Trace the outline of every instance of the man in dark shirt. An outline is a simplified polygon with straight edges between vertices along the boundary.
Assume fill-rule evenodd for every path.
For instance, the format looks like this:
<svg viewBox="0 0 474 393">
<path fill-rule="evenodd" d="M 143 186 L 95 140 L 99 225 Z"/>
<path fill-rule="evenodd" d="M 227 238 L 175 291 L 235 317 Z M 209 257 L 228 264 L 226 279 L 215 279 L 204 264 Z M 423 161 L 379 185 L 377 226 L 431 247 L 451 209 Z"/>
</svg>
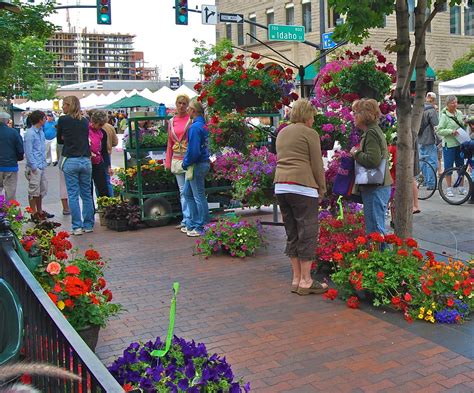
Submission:
<svg viewBox="0 0 474 393">
<path fill-rule="evenodd" d="M 23 142 L 19 132 L 14 129 L 7 126 L 8 121 L 11 117 L 7 112 L 0 112 L 0 193 L 5 189 L 5 199 L 10 200 L 16 198 L 16 193 L 18 174 L 18 162 L 24 159 L 24 153 Z"/>
</svg>

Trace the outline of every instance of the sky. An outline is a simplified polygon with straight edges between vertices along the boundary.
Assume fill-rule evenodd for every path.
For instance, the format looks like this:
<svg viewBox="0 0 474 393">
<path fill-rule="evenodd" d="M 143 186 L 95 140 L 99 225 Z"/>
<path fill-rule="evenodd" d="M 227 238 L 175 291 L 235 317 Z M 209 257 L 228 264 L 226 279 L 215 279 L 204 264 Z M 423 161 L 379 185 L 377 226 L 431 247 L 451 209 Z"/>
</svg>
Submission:
<svg viewBox="0 0 474 393">
<path fill-rule="evenodd" d="M 184 80 L 197 80 L 199 76 L 199 71 L 189 60 L 193 55 L 194 43 L 192 42 L 193 38 L 204 41 L 209 44 L 215 44 L 215 25 L 202 25 L 200 13 L 189 12 L 188 26 L 175 25 L 175 19 L 174 0 L 111 0 L 112 16 L 112 26 L 96 25 L 96 9 L 69 9 L 69 15 L 71 27 L 76 27 L 76 32 L 86 27 L 88 32 L 125 33 L 136 35 L 134 46 L 135 51 L 143 51 L 147 67 L 159 66 L 160 70 L 160 78 L 164 80 L 172 76 L 178 76 L 178 67 L 183 64 Z M 68 31 L 67 12 L 63 10 L 57 10 L 57 14 L 51 17 L 50 21 L 62 27 L 63 31 Z M 94 5 L 97 0 L 57 0 L 58 4 L 65 5 Z M 215 0 L 207 0 L 203 3 L 199 3 L 188 0 L 188 8 L 201 10 L 202 4 L 215 5 Z"/>
</svg>

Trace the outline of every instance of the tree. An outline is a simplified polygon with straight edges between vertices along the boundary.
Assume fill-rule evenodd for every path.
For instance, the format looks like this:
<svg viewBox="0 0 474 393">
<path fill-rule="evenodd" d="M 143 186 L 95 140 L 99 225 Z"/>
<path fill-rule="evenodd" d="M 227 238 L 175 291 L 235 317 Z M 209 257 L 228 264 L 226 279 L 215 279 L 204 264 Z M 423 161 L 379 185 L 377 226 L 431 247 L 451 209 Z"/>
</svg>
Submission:
<svg viewBox="0 0 474 393">
<path fill-rule="evenodd" d="M 437 75 L 441 81 L 446 81 L 458 78 L 469 74 L 474 72 L 474 44 L 468 53 L 460 58 L 454 61 L 453 65 L 451 70 L 441 70 L 437 71 Z M 466 96 L 464 97 L 460 96 L 462 97 L 458 97 L 458 101 L 463 104 L 474 104 L 474 97 L 470 97 Z"/>
<path fill-rule="evenodd" d="M 217 45 L 207 44 L 204 40 L 198 41 L 197 39 L 193 39 L 193 42 L 197 45 L 194 49 L 194 55 L 196 56 L 191 59 L 191 62 L 195 64 L 195 66 L 199 67 L 201 76 L 203 72 L 204 66 L 205 64 L 210 63 L 224 53 L 232 53 L 232 41 L 227 39 L 223 39 L 215 44 Z"/>
<path fill-rule="evenodd" d="M 346 15 L 345 23 L 335 28 L 335 40 L 347 39 L 355 44 L 359 44 L 370 35 L 369 28 L 383 28 L 385 16 L 395 12 L 397 30 L 396 37 L 389 42 L 388 49 L 397 55 L 397 81 L 394 96 L 397 106 L 398 129 L 397 134 L 397 172 L 395 199 L 396 208 L 395 215 L 395 231 L 399 237 L 411 237 L 412 229 L 412 210 L 413 198 L 412 194 L 414 150 L 413 141 L 418 132 L 423 111 L 424 98 L 426 93 L 426 68 L 428 64 L 426 60 L 425 39 L 427 28 L 438 12 L 442 11 L 446 4 L 446 0 L 418 0 L 414 13 L 415 22 L 414 45 L 411 57 L 410 50 L 412 45 L 409 28 L 409 12 L 407 0 L 328 0 L 329 6 L 334 8 L 335 12 Z M 416 68 L 416 94 L 412 108 L 409 88 L 411 76 Z M 460 4 L 462 0 L 449 0 L 449 6 Z M 428 7 L 432 10 L 429 14 L 425 13 Z"/>
<path fill-rule="evenodd" d="M 45 46 L 46 40 L 56 31 L 56 26 L 46 20 L 48 16 L 54 12 L 55 0 L 47 0 L 41 4 L 35 5 L 27 3 L 21 3 L 21 12 L 17 14 L 0 9 L 0 49 L 2 56 L 0 56 L 0 95 L 5 95 L 7 99 L 11 98 L 15 85 L 28 87 L 34 85 L 30 81 L 30 72 L 34 71 L 36 82 L 40 84 L 44 81 L 44 72 L 52 65 L 53 57 L 46 55 Z M 15 4 L 20 5 L 19 0 L 13 0 Z M 29 62 L 22 66 L 21 60 Z M 26 54 L 22 51 L 26 49 Z"/>
</svg>

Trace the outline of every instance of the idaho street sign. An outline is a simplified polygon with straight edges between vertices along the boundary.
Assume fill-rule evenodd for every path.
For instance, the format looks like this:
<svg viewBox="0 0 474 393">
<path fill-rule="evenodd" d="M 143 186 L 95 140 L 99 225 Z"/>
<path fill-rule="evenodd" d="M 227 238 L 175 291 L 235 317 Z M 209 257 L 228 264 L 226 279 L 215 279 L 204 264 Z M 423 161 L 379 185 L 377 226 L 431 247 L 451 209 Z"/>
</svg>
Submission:
<svg viewBox="0 0 474 393">
<path fill-rule="evenodd" d="M 226 22 L 243 24 L 244 20 L 244 18 L 243 14 L 220 13 L 219 13 L 219 21 L 222 22 Z"/>
<path fill-rule="evenodd" d="M 322 49 L 330 49 L 336 46 L 336 43 L 332 40 L 333 32 L 329 32 L 327 33 L 323 33 L 322 36 Z"/>
<path fill-rule="evenodd" d="M 215 25 L 217 24 L 217 7 L 214 5 L 201 5 L 202 24 L 206 24 Z"/>
<path fill-rule="evenodd" d="M 304 34 L 305 36 L 305 30 L 304 26 L 284 25 L 268 24 L 268 40 L 273 41 L 297 41 L 301 42 L 305 41 Z"/>
</svg>

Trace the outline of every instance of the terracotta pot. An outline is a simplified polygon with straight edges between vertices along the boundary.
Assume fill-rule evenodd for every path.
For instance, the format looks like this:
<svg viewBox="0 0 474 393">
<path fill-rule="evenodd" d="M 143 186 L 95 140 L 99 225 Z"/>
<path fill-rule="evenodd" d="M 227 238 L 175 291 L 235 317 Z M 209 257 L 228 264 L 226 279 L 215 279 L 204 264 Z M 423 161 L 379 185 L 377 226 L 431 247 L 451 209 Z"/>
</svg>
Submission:
<svg viewBox="0 0 474 393">
<path fill-rule="evenodd" d="M 99 213 L 99 220 L 100 226 L 106 226 L 106 224 L 105 213 L 102 211 L 97 212 Z"/>
<path fill-rule="evenodd" d="M 77 331 L 78 333 L 84 341 L 89 347 L 94 352 L 97 344 L 100 328 L 100 326 L 96 325 L 91 325 Z"/>
</svg>

